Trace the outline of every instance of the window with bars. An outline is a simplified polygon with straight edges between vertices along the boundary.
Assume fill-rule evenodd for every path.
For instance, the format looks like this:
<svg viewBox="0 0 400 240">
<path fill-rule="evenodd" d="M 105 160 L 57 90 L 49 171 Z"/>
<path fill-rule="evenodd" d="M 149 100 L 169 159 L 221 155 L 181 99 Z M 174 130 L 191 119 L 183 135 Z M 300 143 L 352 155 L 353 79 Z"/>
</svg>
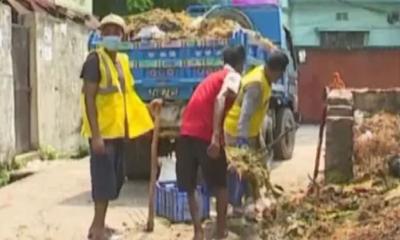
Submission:
<svg viewBox="0 0 400 240">
<path fill-rule="evenodd" d="M 368 37 L 369 33 L 368 32 L 358 31 L 328 31 L 326 32 L 320 32 L 320 46 L 324 48 L 341 48 L 345 49 L 360 48 L 365 47 L 367 44 Z"/>
</svg>

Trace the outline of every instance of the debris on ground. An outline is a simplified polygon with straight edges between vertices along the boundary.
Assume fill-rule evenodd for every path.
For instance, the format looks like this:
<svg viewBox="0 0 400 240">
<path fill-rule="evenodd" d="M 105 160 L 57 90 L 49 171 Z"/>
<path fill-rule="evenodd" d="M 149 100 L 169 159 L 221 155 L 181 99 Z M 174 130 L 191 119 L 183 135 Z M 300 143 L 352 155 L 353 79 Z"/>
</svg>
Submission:
<svg viewBox="0 0 400 240">
<path fill-rule="evenodd" d="M 384 173 L 389 173 L 389 163 L 394 157 L 400 155 L 400 115 L 390 113 L 382 112 L 359 121 L 354 128 L 354 174 L 356 178 Z"/>
<path fill-rule="evenodd" d="M 294 197 L 283 196 L 276 201 L 274 215 L 265 215 L 260 232 L 261 238 L 266 240 L 281 239 L 339 240 L 343 239 L 362 240 L 372 240 L 379 239 L 388 240 L 397 239 L 400 232 L 398 225 L 400 218 L 400 187 L 398 177 L 400 173 L 400 115 L 383 112 L 366 117 L 366 115 L 358 113 L 358 117 L 354 129 L 354 161 L 355 176 L 354 181 L 346 185 L 324 185 L 317 183 L 315 191 L 304 193 Z"/>
<path fill-rule="evenodd" d="M 361 232 L 361 226 L 375 223 L 373 219 L 385 216 L 384 212 L 389 211 L 398 212 L 400 218 L 400 207 L 398 207 L 399 201 L 388 200 L 386 197 L 390 191 L 398 186 L 398 181 L 391 178 L 385 180 L 378 178 L 375 180 L 368 180 L 361 182 L 355 182 L 349 185 L 328 185 L 321 188 L 318 193 L 311 195 L 303 195 L 295 198 L 283 197 L 279 199 L 275 211 L 275 217 L 264 218 L 262 225 L 260 234 L 262 239 L 268 240 L 279 239 L 306 239 L 314 240 L 342 239 L 363 240 L 382 239 L 380 238 L 369 238 L 357 237 Z M 391 231 L 391 224 L 386 224 L 388 228 L 381 228 L 381 235 Z"/>
</svg>

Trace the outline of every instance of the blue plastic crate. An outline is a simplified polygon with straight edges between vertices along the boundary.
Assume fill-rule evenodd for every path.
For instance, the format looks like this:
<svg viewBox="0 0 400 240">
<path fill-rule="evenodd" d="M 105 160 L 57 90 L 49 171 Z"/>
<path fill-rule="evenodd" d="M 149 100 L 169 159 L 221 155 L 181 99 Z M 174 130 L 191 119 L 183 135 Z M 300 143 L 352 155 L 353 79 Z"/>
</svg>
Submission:
<svg viewBox="0 0 400 240">
<path fill-rule="evenodd" d="M 229 203 L 234 206 L 238 207 L 242 206 L 242 199 L 245 193 L 246 182 L 245 181 L 240 179 L 238 175 L 236 173 L 230 172 L 228 175 L 228 185 Z"/>
<path fill-rule="evenodd" d="M 163 217 L 174 223 L 188 222 L 192 221 L 189 209 L 187 195 L 185 192 L 180 192 L 177 187 L 176 182 L 158 182 L 156 188 L 156 197 L 155 201 L 156 205 L 156 212 L 157 216 Z M 199 205 L 201 218 L 205 219 L 209 218 L 210 214 L 210 198 L 207 193 L 206 188 L 202 186 L 197 186 L 197 193 L 199 197 Z"/>
</svg>

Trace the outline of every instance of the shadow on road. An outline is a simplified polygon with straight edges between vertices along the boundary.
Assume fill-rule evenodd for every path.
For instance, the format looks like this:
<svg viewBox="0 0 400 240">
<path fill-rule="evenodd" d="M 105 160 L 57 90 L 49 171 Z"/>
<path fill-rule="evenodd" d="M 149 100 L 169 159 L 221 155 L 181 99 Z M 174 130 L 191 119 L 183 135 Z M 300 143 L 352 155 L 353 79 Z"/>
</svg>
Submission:
<svg viewBox="0 0 400 240">
<path fill-rule="evenodd" d="M 148 182 L 140 182 L 134 181 L 136 182 L 127 181 L 123 187 L 119 198 L 111 203 L 112 206 L 125 207 L 148 207 Z M 64 205 L 75 206 L 91 206 L 92 204 L 91 191 L 89 190 L 64 200 L 60 204 Z"/>
</svg>

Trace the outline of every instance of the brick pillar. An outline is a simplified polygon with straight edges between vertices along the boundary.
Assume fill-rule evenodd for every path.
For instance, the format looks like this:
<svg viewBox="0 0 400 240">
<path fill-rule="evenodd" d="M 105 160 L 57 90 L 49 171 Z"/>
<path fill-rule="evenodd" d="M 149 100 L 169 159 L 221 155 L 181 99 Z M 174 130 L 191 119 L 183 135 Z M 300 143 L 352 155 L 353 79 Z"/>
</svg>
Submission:
<svg viewBox="0 0 400 240">
<path fill-rule="evenodd" d="M 347 182 L 353 178 L 353 165 L 352 161 L 353 157 L 353 127 L 354 123 L 353 112 L 353 96 L 350 90 L 332 90 L 328 96 L 328 102 L 326 126 L 326 138 L 325 143 L 326 147 L 325 158 L 325 181 L 329 183 L 343 183 Z"/>
</svg>

